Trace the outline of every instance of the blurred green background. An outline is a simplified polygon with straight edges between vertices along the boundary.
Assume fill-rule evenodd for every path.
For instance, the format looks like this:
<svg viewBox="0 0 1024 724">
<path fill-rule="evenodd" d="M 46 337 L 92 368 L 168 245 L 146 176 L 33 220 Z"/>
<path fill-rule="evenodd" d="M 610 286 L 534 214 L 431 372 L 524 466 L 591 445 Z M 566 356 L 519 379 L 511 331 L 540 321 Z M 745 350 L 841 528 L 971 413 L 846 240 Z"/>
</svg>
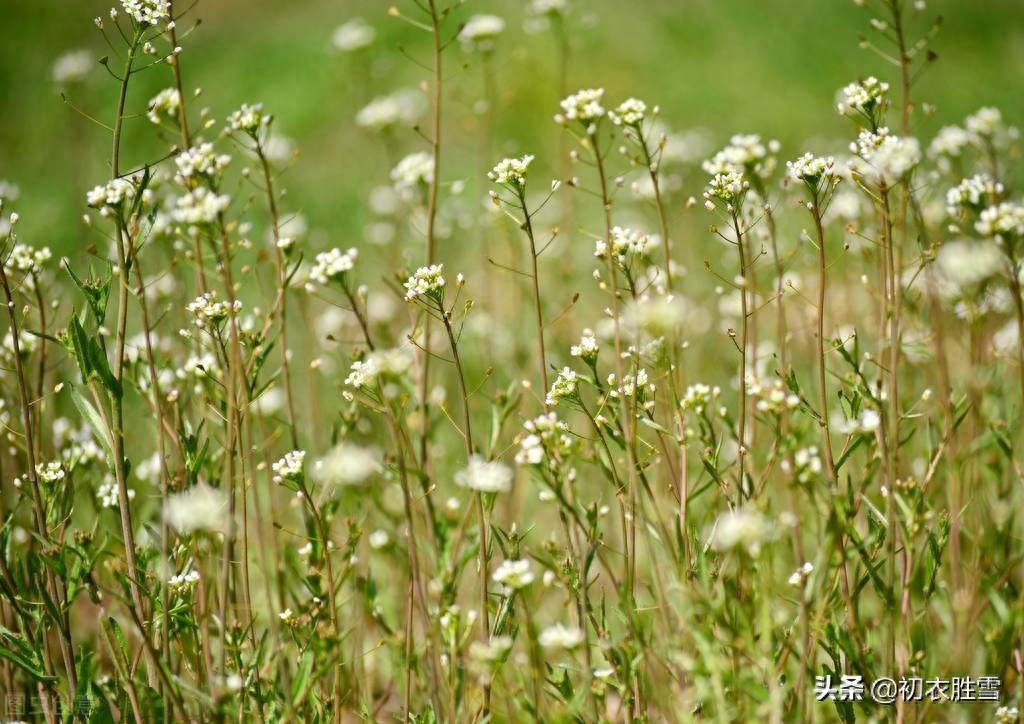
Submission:
<svg viewBox="0 0 1024 724">
<path fill-rule="evenodd" d="M 568 87 L 605 86 L 611 103 L 632 94 L 660 105 L 672 130 L 709 129 L 712 151 L 734 132 L 756 132 L 783 142 L 782 160 L 798 155 L 806 138 L 826 139 L 841 151 L 852 131 L 834 112 L 833 98 L 840 85 L 870 73 L 894 81 L 894 69 L 857 43 L 872 14 L 848 0 L 576 0 L 568 26 L 570 49 Z M 242 102 L 262 101 L 277 118 L 276 129 L 293 140 L 301 155 L 285 177 L 292 211 L 300 211 L 335 244 L 356 244 L 367 217 L 366 201 L 373 184 L 385 183 L 393 159 L 425 145 L 411 129 L 386 142 L 353 124 L 353 117 L 369 98 L 421 82 L 428 74 L 405 55 L 429 64 L 429 36 L 388 14 L 385 0 L 201 0 L 182 23 L 183 30 L 201 18 L 201 25 L 182 40 L 185 89 L 204 88 L 203 97 L 191 107 L 207 106 L 218 121 Z M 85 189 L 107 177 L 108 134 L 63 105 L 51 74 L 54 61 L 69 49 L 88 49 L 97 58 L 110 53 L 91 19 L 109 12 L 109 0 L 4 0 L 0 39 L 0 177 L 21 187 L 22 239 L 67 253 L 86 239 L 80 219 Z M 936 105 L 936 115 L 916 131 L 926 142 L 941 125 L 956 122 L 983 104 L 998 103 L 1011 124 L 1019 124 L 1024 113 L 1020 71 L 1024 66 L 1024 3 L 1019 0 L 929 0 L 919 30 L 938 14 L 945 17 L 944 29 L 932 45 L 941 57 L 919 84 L 914 98 Z M 502 150 L 535 153 L 540 172 L 558 176 L 562 132 L 551 121 L 559 96 L 556 43 L 551 33 L 525 33 L 526 2 L 469 0 L 454 7 L 451 31 L 472 14 L 486 12 L 503 15 L 508 25 L 495 50 L 495 158 Z M 445 166 L 443 180 L 471 179 L 481 166 L 477 157 L 479 118 L 473 109 L 484 88 L 479 57 L 453 44 L 446 54 L 448 146 L 456 161 Z M 98 63 L 85 80 L 68 91 L 80 109 L 110 124 L 117 84 Z M 330 41 L 335 27 L 359 15 L 378 30 L 373 46 L 354 54 L 338 53 Z M 132 168 L 165 152 L 143 116 L 129 122 L 126 164 Z M 143 113 L 147 99 L 170 83 L 170 68 L 160 65 L 138 76 L 129 98 L 129 112 Z M 699 194 L 703 179 L 690 178 L 681 195 Z M 411 2 L 397 2 L 403 10 L 415 12 Z"/>
</svg>

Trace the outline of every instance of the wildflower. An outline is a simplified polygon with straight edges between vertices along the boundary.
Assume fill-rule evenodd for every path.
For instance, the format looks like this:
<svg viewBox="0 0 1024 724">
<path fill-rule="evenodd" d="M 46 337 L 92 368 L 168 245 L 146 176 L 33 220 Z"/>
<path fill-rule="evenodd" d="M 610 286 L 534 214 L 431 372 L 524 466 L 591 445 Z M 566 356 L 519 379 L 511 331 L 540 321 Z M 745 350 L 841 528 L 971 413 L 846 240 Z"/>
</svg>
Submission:
<svg viewBox="0 0 1024 724">
<path fill-rule="evenodd" d="M 1019 720 L 1019 711 L 1017 707 L 1001 706 L 996 709 L 995 716 L 996 724 L 1016 724 Z"/>
<path fill-rule="evenodd" d="M 717 174 L 711 179 L 703 195 L 705 199 L 705 206 L 710 210 L 716 209 L 715 199 L 724 202 L 728 211 L 733 212 L 737 204 L 741 199 L 750 185 L 741 171 L 731 171 L 730 172 Z"/>
<path fill-rule="evenodd" d="M 139 25 L 156 25 L 162 20 L 169 19 L 170 5 L 169 0 L 121 0 L 121 4 L 125 12 Z"/>
<path fill-rule="evenodd" d="M 332 35 L 332 43 L 337 50 L 344 52 L 352 52 L 367 47 L 372 44 L 376 36 L 376 31 L 372 26 L 360 17 L 354 17 L 337 28 Z"/>
<path fill-rule="evenodd" d="M 59 482 L 65 479 L 65 470 L 60 462 L 48 462 L 46 463 L 38 463 L 35 468 L 36 476 L 39 482 L 43 484 L 51 484 Z"/>
<path fill-rule="evenodd" d="M 614 400 L 620 397 L 631 398 L 636 397 L 642 401 L 646 394 L 653 394 L 656 390 L 655 385 L 649 381 L 648 372 L 641 367 L 635 374 L 629 373 L 623 375 L 622 384 L 617 384 L 617 379 L 615 373 L 609 374 L 607 381 L 609 388 L 608 396 Z"/>
<path fill-rule="evenodd" d="M 491 664 L 498 663 L 504 660 L 508 652 L 512 648 L 513 641 L 510 636 L 504 635 L 502 636 L 491 636 L 487 642 L 475 641 L 470 644 L 469 651 L 470 657 L 478 662 Z"/>
<path fill-rule="evenodd" d="M 200 574 L 194 570 L 188 570 L 171 576 L 168 580 L 169 591 L 175 594 L 183 594 L 188 592 L 195 588 L 200 579 Z"/>
<path fill-rule="evenodd" d="M 487 14 L 473 15 L 465 24 L 459 34 L 459 38 L 464 48 L 468 50 L 477 49 L 485 52 L 493 49 L 495 40 L 505 30 L 505 22 L 501 17 Z"/>
<path fill-rule="evenodd" d="M 300 450 L 293 450 L 272 464 L 272 468 L 274 475 L 273 479 L 275 483 L 282 483 L 286 481 L 300 481 L 303 475 L 303 463 L 307 452 Z"/>
<path fill-rule="evenodd" d="M 975 225 L 975 229 L 980 235 L 990 237 L 999 237 L 1010 234 L 1018 236 L 1024 235 L 1024 204 L 1016 202 L 1004 202 L 984 209 Z"/>
<path fill-rule="evenodd" d="M 584 122 L 593 121 L 601 118 L 605 113 L 605 108 L 600 104 L 605 91 L 602 87 L 597 89 L 583 89 L 559 102 L 563 111 L 563 115 L 557 118 L 561 123 L 565 120 L 578 120 Z"/>
<path fill-rule="evenodd" d="M 226 154 L 216 154 L 212 143 L 206 142 L 185 150 L 178 154 L 175 158 L 175 162 L 177 169 L 177 178 L 180 183 L 184 183 L 182 179 L 191 179 L 197 176 L 203 176 L 214 179 L 231 161 L 231 156 Z"/>
<path fill-rule="evenodd" d="M 967 210 L 977 210 L 986 205 L 994 202 L 1002 195 L 1004 188 L 1002 184 L 993 180 L 989 175 L 982 173 L 964 179 L 955 187 L 948 190 L 946 194 L 946 205 L 949 215 L 955 217 Z"/>
<path fill-rule="evenodd" d="M 488 174 L 488 178 L 496 183 L 521 188 L 525 185 L 525 177 L 528 166 L 534 159 L 534 155 L 526 155 L 520 158 L 506 158 L 499 162 Z"/>
<path fill-rule="evenodd" d="M 758 134 L 736 134 L 731 137 L 728 145 L 702 164 L 702 170 L 713 176 L 741 172 L 765 179 L 775 170 L 775 158 L 770 154 L 778 152 L 778 141 L 769 141 L 766 145 Z"/>
<path fill-rule="evenodd" d="M 113 478 L 108 475 L 108 479 L 97 489 L 97 498 L 102 508 L 116 508 L 119 504 L 119 497 L 117 485 Z M 135 498 L 135 490 L 127 489 L 127 498 L 131 500 Z"/>
<path fill-rule="evenodd" d="M 581 629 L 574 627 L 567 627 L 559 623 L 557 623 L 543 629 L 538 636 L 538 641 L 543 648 L 548 649 L 561 649 L 570 650 L 576 648 L 584 642 L 585 638 L 585 634 Z"/>
<path fill-rule="evenodd" d="M 1001 112 L 998 108 L 990 107 L 984 107 L 966 118 L 965 125 L 967 132 L 978 138 L 989 140 L 994 140 L 1005 130 Z"/>
<path fill-rule="evenodd" d="M 568 14 L 569 10 L 569 0 L 532 0 L 529 9 L 530 14 L 535 15 L 540 15 L 563 16 Z"/>
<path fill-rule="evenodd" d="M 903 179 L 922 160 L 919 142 L 915 138 L 894 136 L 890 134 L 887 128 L 881 128 L 876 132 L 862 131 L 857 141 L 851 144 L 851 150 L 859 156 L 851 160 L 850 167 L 853 172 L 876 184 L 891 187 Z"/>
<path fill-rule="evenodd" d="M 794 466 L 796 470 L 796 479 L 802 483 L 808 483 L 816 476 L 820 474 L 823 468 L 822 462 L 817 446 L 808 446 L 810 447 L 799 449 L 794 455 Z"/>
<path fill-rule="evenodd" d="M 929 147 L 928 154 L 933 157 L 959 158 L 964 148 L 970 144 L 970 134 L 963 128 L 956 126 L 946 126 L 939 130 Z"/>
<path fill-rule="evenodd" d="M 36 249 L 27 245 L 18 243 L 14 245 L 4 263 L 5 268 L 9 271 L 18 271 L 27 273 L 38 274 L 42 271 L 43 265 L 52 258 L 52 253 L 48 247 Z"/>
<path fill-rule="evenodd" d="M 65 53 L 58 57 L 53 66 L 51 73 L 54 82 L 63 86 L 81 82 L 94 67 L 95 61 L 93 54 L 87 50 L 73 50 Z"/>
<path fill-rule="evenodd" d="M 792 574 L 788 580 L 789 585 L 796 587 L 802 586 L 806 581 L 815 567 L 810 562 L 806 562 Z"/>
<path fill-rule="evenodd" d="M 881 416 L 876 410 L 868 409 L 862 412 L 857 422 L 857 431 L 864 433 L 873 433 L 880 427 L 881 421 Z"/>
<path fill-rule="evenodd" d="M 390 176 L 397 190 L 401 191 L 413 189 L 421 184 L 428 185 L 432 183 L 434 178 L 434 163 L 432 155 L 426 152 L 417 152 L 404 157 L 391 172 Z"/>
<path fill-rule="evenodd" d="M 747 394 L 756 399 L 755 407 L 758 411 L 779 414 L 785 410 L 791 410 L 799 406 L 800 398 L 796 395 L 786 390 L 784 382 L 780 379 L 773 379 L 770 383 L 766 384 L 749 375 L 746 381 L 746 388 Z"/>
<path fill-rule="evenodd" d="M 848 115 L 853 111 L 869 117 L 873 117 L 874 111 L 885 101 L 885 95 L 889 89 L 889 84 L 872 76 L 845 86 L 840 92 L 841 97 L 837 105 L 837 110 L 840 115 Z"/>
<path fill-rule="evenodd" d="M 228 125 L 232 131 L 254 134 L 267 122 L 267 117 L 264 116 L 262 103 L 257 103 L 253 104 L 242 104 L 240 108 L 230 114 L 227 120 Z"/>
<path fill-rule="evenodd" d="M 226 301 L 216 301 L 216 291 L 210 291 L 198 297 L 186 306 L 187 311 L 193 315 L 195 327 L 204 328 L 211 324 L 215 325 L 227 318 L 229 312 L 233 311 L 237 313 L 242 307 L 241 301 L 237 300 L 232 304 Z"/>
<path fill-rule="evenodd" d="M 330 281 L 340 278 L 345 273 L 352 270 L 358 257 L 358 250 L 351 248 L 343 253 L 339 249 L 335 248 L 327 252 L 317 254 L 315 264 L 310 272 L 310 278 L 322 285 L 327 285 Z"/>
<path fill-rule="evenodd" d="M 719 397 L 720 393 L 720 387 L 711 387 L 705 384 L 697 383 L 688 387 L 683 396 L 680 405 L 684 410 L 691 410 L 699 415 L 703 414 L 705 410 L 711 402 Z"/>
<path fill-rule="evenodd" d="M 570 452 L 574 445 L 574 439 L 569 433 L 568 425 L 559 419 L 553 411 L 524 423 L 524 430 L 527 434 L 520 441 L 520 447 L 514 459 L 517 464 L 540 465 L 547 458 L 552 465 Z"/>
<path fill-rule="evenodd" d="M 763 544 L 771 539 L 774 530 L 772 524 L 756 509 L 749 507 L 728 511 L 720 515 L 714 526 L 711 536 L 710 544 L 716 551 L 723 552 L 739 547 L 745 550 L 752 556 L 757 556 Z"/>
<path fill-rule="evenodd" d="M 191 225 L 213 224 L 230 205 L 231 200 L 229 196 L 218 194 L 206 187 L 198 187 L 176 199 L 171 216 L 175 222 Z"/>
<path fill-rule="evenodd" d="M 535 580 L 535 575 L 531 568 L 531 562 L 528 558 L 520 560 L 504 560 L 492 575 L 492 580 L 514 591 L 524 588 Z"/>
<path fill-rule="evenodd" d="M 369 477 L 382 471 L 383 467 L 378 450 L 342 442 L 314 462 L 310 477 L 322 485 L 357 485 L 366 481 Z"/>
<path fill-rule="evenodd" d="M 790 178 L 797 182 L 801 182 L 807 185 L 815 194 L 824 180 L 826 184 L 838 180 L 838 175 L 834 167 L 834 157 L 816 157 L 812 153 L 807 152 L 793 161 L 787 162 L 787 168 Z"/>
<path fill-rule="evenodd" d="M 149 101 L 147 108 L 147 117 L 152 123 L 157 124 L 161 123 L 162 115 L 175 120 L 180 111 L 181 101 L 180 95 L 177 88 L 171 87 L 161 91 Z"/>
<path fill-rule="evenodd" d="M 437 299 L 445 286 L 445 280 L 442 275 L 443 269 L 443 264 L 437 264 L 427 267 L 421 267 L 403 284 L 406 290 L 405 301 L 411 301 L 420 296 L 426 296 Z"/>
<path fill-rule="evenodd" d="M 507 492 L 511 489 L 511 485 L 514 475 L 512 470 L 502 463 L 495 461 L 487 461 L 477 455 L 473 455 L 470 459 L 467 467 L 455 474 L 454 479 L 457 485 L 483 493 L 492 493 Z"/>
<path fill-rule="evenodd" d="M 378 529 L 370 534 L 368 537 L 368 543 L 371 549 L 376 550 L 382 549 L 390 543 L 390 536 L 386 531 Z"/>
<path fill-rule="evenodd" d="M 584 329 L 579 343 L 570 347 L 570 356 L 582 359 L 589 364 L 593 365 L 597 358 L 600 349 L 599 344 L 592 330 L 588 328 Z"/>
<path fill-rule="evenodd" d="M 387 95 L 372 99 L 369 104 L 358 112 L 355 119 L 357 125 L 371 130 L 380 131 L 399 126 L 414 126 L 426 110 L 426 102 L 421 92 L 414 89 L 402 89 Z"/>
<path fill-rule="evenodd" d="M 549 392 L 546 397 L 546 403 L 553 406 L 557 405 L 559 400 L 573 400 L 578 399 L 578 374 L 569 367 L 563 367 L 553 383 Z"/>
<path fill-rule="evenodd" d="M 108 216 L 122 208 L 125 202 L 131 202 L 135 196 L 136 188 L 132 182 L 125 178 L 115 178 L 102 185 L 95 186 L 86 196 L 87 205 L 100 211 L 101 216 Z"/>
<path fill-rule="evenodd" d="M 635 126 L 643 122 L 647 109 L 646 104 L 641 100 L 634 98 L 630 98 L 623 102 L 613 111 L 609 111 L 608 115 L 610 120 L 616 125 Z"/>
<path fill-rule="evenodd" d="M 351 366 L 349 375 L 345 379 L 344 384 L 355 389 L 371 387 L 377 383 L 379 377 L 399 377 L 407 371 L 412 364 L 412 356 L 407 348 L 395 348 L 397 349 L 378 350 L 359 360 L 354 361 Z"/>
<path fill-rule="evenodd" d="M 653 244 L 650 236 L 641 231 L 616 226 L 611 229 L 610 236 L 612 253 L 620 266 L 625 267 L 629 257 L 641 257 L 646 255 Z M 600 259 L 604 259 L 608 252 L 608 243 L 603 239 L 598 239 L 595 244 L 594 256 Z"/>
<path fill-rule="evenodd" d="M 183 492 L 170 495 L 164 503 L 163 514 L 164 520 L 179 533 L 185 535 L 198 531 L 204 531 L 226 533 L 229 528 L 227 495 L 225 491 L 200 483 Z"/>
</svg>

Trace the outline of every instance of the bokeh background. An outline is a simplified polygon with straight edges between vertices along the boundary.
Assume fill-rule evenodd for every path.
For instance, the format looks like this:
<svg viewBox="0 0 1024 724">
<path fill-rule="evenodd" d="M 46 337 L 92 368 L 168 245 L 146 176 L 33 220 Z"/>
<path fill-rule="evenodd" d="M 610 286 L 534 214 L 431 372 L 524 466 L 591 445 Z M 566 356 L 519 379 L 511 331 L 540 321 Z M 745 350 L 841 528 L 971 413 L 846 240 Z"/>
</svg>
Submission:
<svg viewBox="0 0 1024 724">
<path fill-rule="evenodd" d="M 781 159 L 799 155 L 808 139 L 823 150 L 845 148 L 852 128 L 834 113 L 832 98 L 842 84 L 871 73 L 894 81 L 894 69 L 869 50 L 857 48 L 871 13 L 847 0 L 588 0 L 576 3 L 566 28 L 569 47 L 566 87 L 605 86 L 611 103 L 633 94 L 661 107 L 664 121 L 675 131 L 705 130 L 693 137 L 692 153 L 712 152 L 734 132 L 753 132 L 782 141 Z M 204 89 L 200 102 L 219 121 L 242 102 L 262 101 L 277 117 L 276 130 L 291 139 L 298 154 L 285 175 L 293 212 L 304 214 L 310 228 L 339 245 L 358 244 L 373 220 L 366 206 L 373 186 L 385 182 L 393 160 L 425 145 L 413 130 L 404 129 L 385 139 L 355 126 L 352 119 L 371 97 L 420 83 L 429 75 L 413 61 L 429 64 L 429 35 L 389 15 L 386 0 L 202 0 L 181 27 L 202 23 L 182 40 L 186 90 Z M 85 189 L 107 177 L 108 133 L 62 104 L 52 65 L 66 51 L 85 48 L 97 58 L 111 54 L 91 20 L 109 11 L 109 0 L 1 0 L 0 9 L 0 176 L 21 188 L 22 239 L 66 254 L 90 240 L 81 222 Z M 998 104 L 1011 125 L 1024 118 L 1024 3 L 1019 0 L 929 0 L 922 24 L 941 14 L 944 28 L 932 45 L 940 59 L 921 80 L 914 98 L 936 105 L 935 115 L 915 130 L 926 142 L 941 125 L 957 122 L 983 104 Z M 451 29 L 474 13 L 496 13 L 508 24 L 494 51 L 493 154 L 533 152 L 539 174 L 560 175 L 563 133 L 551 120 L 562 91 L 556 37 L 550 32 L 530 32 L 525 2 L 468 1 L 455 6 Z M 447 159 L 444 181 L 478 179 L 483 78 L 480 55 L 465 53 L 456 42 L 446 53 Z M 140 115 L 129 123 L 126 163 L 135 167 L 166 152 L 142 114 L 148 98 L 170 83 L 170 68 L 160 65 L 138 76 L 129 99 L 129 111 Z M 83 80 L 65 90 L 81 110 L 110 124 L 117 85 L 98 62 Z M 376 28 L 374 44 L 349 55 L 332 48 L 334 28 L 357 15 Z M 700 192 L 704 177 L 697 171 L 683 183 L 674 203 Z"/>
</svg>

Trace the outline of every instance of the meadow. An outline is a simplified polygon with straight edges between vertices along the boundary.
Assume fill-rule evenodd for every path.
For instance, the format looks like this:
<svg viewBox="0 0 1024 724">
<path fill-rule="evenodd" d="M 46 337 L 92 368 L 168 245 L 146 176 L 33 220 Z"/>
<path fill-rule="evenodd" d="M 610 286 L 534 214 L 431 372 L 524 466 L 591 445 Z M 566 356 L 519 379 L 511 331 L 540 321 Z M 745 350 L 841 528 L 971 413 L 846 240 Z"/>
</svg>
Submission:
<svg viewBox="0 0 1024 724">
<path fill-rule="evenodd" d="M 0 32 L 0 283 L 5 299 L 0 381 L 0 706 L 9 721 L 802 722 L 1019 722 L 1024 699 L 1024 225 L 1020 167 L 1024 12 L 1014 1 L 621 2 L 602 0 L 323 2 L 120 0 L 113 5 L 47 1 L 11 4 Z"/>
</svg>

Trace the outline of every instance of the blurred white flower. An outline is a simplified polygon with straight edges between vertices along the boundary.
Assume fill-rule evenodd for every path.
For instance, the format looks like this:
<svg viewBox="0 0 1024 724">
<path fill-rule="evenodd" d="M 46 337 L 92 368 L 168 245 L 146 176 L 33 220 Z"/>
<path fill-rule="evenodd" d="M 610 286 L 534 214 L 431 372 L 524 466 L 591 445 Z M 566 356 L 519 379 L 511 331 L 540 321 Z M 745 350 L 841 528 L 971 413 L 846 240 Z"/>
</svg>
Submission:
<svg viewBox="0 0 1024 724">
<path fill-rule="evenodd" d="M 205 531 L 215 533 L 227 533 L 230 529 L 230 521 L 228 515 L 228 499 L 225 491 L 201 483 L 182 492 L 169 495 L 163 506 L 163 516 L 168 525 L 183 535 L 198 531 Z"/>
<path fill-rule="evenodd" d="M 332 43 L 337 50 L 344 52 L 350 52 L 367 47 L 372 44 L 376 37 L 376 30 L 361 17 L 353 17 L 348 21 L 336 28 L 332 35 Z"/>
<path fill-rule="evenodd" d="M 52 79 L 59 85 L 68 85 L 80 82 L 84 79 L 97 63 L 92 53 L 87 50 L 74 50 L 65 53 L 57 58 L 52 68 Z"/>
<path fill-rule="evenodd" d="M 493 493 L 506 492 L 510 491 L 514 474 L 511 468 L 497 461 L 487 461 L 475 454 L 470 459 L 467 467 L 456 473 L 454 477 L 455 483 L 460 486 L 483 493 Z"/>
</svg>

